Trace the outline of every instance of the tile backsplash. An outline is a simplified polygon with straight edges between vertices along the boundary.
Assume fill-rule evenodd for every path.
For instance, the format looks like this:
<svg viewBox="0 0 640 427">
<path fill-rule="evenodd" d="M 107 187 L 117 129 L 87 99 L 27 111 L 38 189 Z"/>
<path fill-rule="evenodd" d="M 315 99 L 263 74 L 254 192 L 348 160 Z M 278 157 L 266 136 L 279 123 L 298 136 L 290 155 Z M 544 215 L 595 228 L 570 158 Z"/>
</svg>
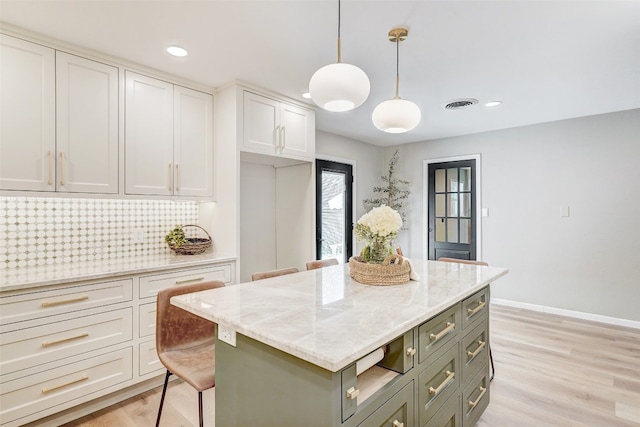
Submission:
<svg viewBox="0 0 640 427">
<path fill-rule="evenodd" d="M 164 241 L 164 236 L 177 224 L 199 224 L 199 203 L 192 201 L 55 198 L 25 197 L 0 197 L 0 269 L 10 269 L 145 255 L 153 255 L 171 252 Z"/>
</svg>

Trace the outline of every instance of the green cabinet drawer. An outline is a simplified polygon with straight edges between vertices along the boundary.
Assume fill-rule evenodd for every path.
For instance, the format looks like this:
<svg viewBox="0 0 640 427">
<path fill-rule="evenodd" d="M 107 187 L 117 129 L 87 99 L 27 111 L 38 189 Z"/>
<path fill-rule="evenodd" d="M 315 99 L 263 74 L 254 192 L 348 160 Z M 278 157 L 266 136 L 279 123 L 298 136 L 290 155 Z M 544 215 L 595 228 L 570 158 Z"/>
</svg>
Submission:
<svg viewBox="0 0 640 427">
<path fill-rule="evenodd" d="M 459 394 L 460 375 L 459 342 L 455 340 L 438 355 L 434 355 L 434 361 L 418 375 L 418 389 L 419 421 L 421 426 L 424 426 L 429 420 L 453 394 Z"/>
<path fill-rule="evenodd" d="M 411 381 L 385 403 L 377 409 L 358 426 L 362 427 L 414 427 L 414 402 L 413 381 Z"/>
<path fill-rule="evenodd" d="M 488 405 L 490 398 L 490 394 L 488 370 L 482 372 L 471 380 L 468 386 L 464 388 L 462 409 L 463 415 L 463 427 L 470 427 L 474 426 Z"/>
<path fill-rule="evenodd" d="M 356 370 L 356 364 L 354 363 L 341 371 L 341 403 L 342 421 L 344 422 L 353 415 L 354 415 L 357 409 L 357 397 L 359 392 L 358 388 Z"/>
<path fill-rule="evenodd" d="M 419 363 L 422 363 L 434 353 L 458 336 L 458 333 L 461 329 L 461 317 L 459 304 L 456 304 L 418 327 L 419 343 Z"/>
<path fill-rule="evenodd" d="M 486 315 L 487 315 L 489 307 L 489 287 L 487 286 L 482 290 L 467 298 L 462 303 L 462 330 L 466 329 L 469 327 L 479 319 Z"/>
<path fill-rule="evenodd" d="M 458 393 L 449 398 L 447 402 L 442 406 L 426 424 L 420 427 L 462 427 L 461 405 L 460 400 L 461 397 Z"/>
<path fill-rule="evenodd" d="M 486 316 L 481 322 L 462 338 L 461 352 L 462 352 L 460 359 L 462 372 L 461 381 L 465 385 L 482 370 L 488 369 L 488 350 L 489 346 L 488 335 L 488 319 Z"/>
</svg>

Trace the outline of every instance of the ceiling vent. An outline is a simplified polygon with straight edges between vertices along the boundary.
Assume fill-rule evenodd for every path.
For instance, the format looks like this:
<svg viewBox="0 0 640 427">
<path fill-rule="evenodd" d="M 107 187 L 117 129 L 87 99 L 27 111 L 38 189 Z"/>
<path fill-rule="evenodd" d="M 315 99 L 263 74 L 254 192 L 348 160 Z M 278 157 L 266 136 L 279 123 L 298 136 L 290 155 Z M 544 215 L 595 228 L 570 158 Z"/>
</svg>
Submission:
<svg viewBox="0 0 640 427">
<path fill-rule="evenodd" d="M 452 101 L 445 105 L 445 109 L 450 110 L 457 110 L 467 108 L 478 103 L 478 99 L 468 98 L 464 98 L 462 99 L 457 99 Z"/>
</svg>

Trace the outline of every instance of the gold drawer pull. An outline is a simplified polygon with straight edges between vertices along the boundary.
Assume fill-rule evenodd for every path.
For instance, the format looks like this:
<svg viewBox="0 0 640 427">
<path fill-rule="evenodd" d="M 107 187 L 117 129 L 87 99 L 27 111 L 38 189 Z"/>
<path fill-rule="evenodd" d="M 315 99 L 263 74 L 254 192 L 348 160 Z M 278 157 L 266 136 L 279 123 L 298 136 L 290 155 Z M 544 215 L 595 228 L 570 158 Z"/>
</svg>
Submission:
<svg viewBox="0 0 640 427">
<path fill-rule="evenodd" d="M 471 316 L 475 315 L 478 312 L 483 308 L 484 308 L 486 304 L 484 301 L 480 301 L 475 309 L 468 308 L 467 311 L 470 317 Z"/>
<path fill-rule="evenodd" d="M 447 322 L 446 324 L 446 328 L 444 329 L 439 333 L 437 335 L 432 333 L 428 336 L 431 341 L 436 341 L 438 340 L 447 334 L 454 329 L 455 329 L 455 323 L 451 322 Z"/>
<path fill-rule="evenodd" d="M 41 303 L 41 307 L 45 308 L 59 305 L 73 303 L 87 300 L 89 297 L 86 295 L 78 297 L 67 299 L 68 300 L 52 301 L 46 301 Z"/>
<path fill-rule="evenodd" d="M 468 359 L 471 360 L 477 356 L 485 346 L 487 344 L 484 342 L 479 340 L 478 342 L 477 340 L 478 346 L 477 348 L 474 352 L 468 351 L 467 352 Z"/>
<path fill-rule="evenodd" d="M 487 388 L 483 387 L 479 387 L 480 393 L 478 397 L 475 401 L 469 401 L 468 404 L 470 408 L 475 408 L 486 392 L 487 390 Z"/>
<path fill-rule="evenodd" d="M 47 388 L 46 387 L 42 389 L 42 393 L 45 394 L 56 390 L 70 385 L 78 383 L 83 381 L 88 380 L 88 377 L 89 376 L 85 375 L 75 380 L 70 381 L 70 382 Z"/>
<path fill-rule="evenodd" d="M 359 395 L 360 391 L 359 389 L 355 389 L 355 387 L 350 387 L 346 392 L 346 397 L 353 400 L 354 399 Z"/>
<path fill-rule="evenodd" d="M 445 379 L 437 388 L 429 387 L 429 394 L 435 396 L 437 396 L 448 384 L 452 382 L 455 377 L 455 372 L 452 372 L 447 370 L 446 372 L 447 376 Z"/>
<path fill-rule="evenodd" d="M 412 347 L 408 347 L 410 348 L 407 348 L 406 353 L 407 356 L 414 356 L 416 353 L 416 349 Z"/>
<path fill-rule="evenodd" d="M 89 335 L 88 331 L 83 333 L 75 336 L 64 338 L 54 341 L 46 341 L 41 343 L 42 347 L 47 347 L 58 344 L 78 339 L 83 338 L 88 336 Z"/>
<path fill-rule="evenodd" d="M 396 419 L 397 420 L 394 420 L 392 424 L 393 426 L 394 427 L 404 427 L 404 423 L 401 422 Z"/>
<path fill-rule="evenodd" d="M 53 183 L 52 174 L 54 170 L 53 159 L 53 152 L 49 150 L 48 155 L 48 168 L 49 166 L 48 175 L 48 185 L 52 185 Z"/>
<path fill-rule="evenodd" d="M 204 277 L 199 277 L 197 278 L 187 279 L 183 280 L 179 280 L 175 282 L 176 285 L 183 284 L 191 282 L 201 281 L 205 279 Z"/>
</svg>

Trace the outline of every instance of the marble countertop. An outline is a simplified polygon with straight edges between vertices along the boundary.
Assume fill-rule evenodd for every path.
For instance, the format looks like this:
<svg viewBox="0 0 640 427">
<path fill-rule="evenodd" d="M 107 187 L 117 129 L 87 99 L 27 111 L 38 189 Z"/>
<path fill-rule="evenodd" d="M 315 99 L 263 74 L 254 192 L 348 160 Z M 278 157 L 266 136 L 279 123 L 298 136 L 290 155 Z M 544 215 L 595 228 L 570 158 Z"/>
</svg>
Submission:
<svg viewBox="0 0 640 427">
<path fill-rule="evenodd" d="M 422 279 L 402 285 L 386 286 L 372 286 L 360 284 L 350 278 L 348 265 L 340 265 L 221 288 L 172 298 L 172 303 L 237 332 L 331 371 L 336 372 L 452 305 L 479 290 L 508 272 L 506 268 L 488 267 L 430 261 L 412 260 L 412 264 Z"/>
<path fill-rule="evenodd" d="M 171 252 L 165 254 L 98 260 L 14 269 L 6 269 L 0 270 L 0 291 L 3 292 L 24 289 L 39 286 L 45 286 L 80 281 L 99 279 L 157 271 L 182 267 L 194 267 L 207 265 L 216 262 L 236 261 L 237 257 L 213 252 L 196 255 L 178 255 Z"/>
</svg>

